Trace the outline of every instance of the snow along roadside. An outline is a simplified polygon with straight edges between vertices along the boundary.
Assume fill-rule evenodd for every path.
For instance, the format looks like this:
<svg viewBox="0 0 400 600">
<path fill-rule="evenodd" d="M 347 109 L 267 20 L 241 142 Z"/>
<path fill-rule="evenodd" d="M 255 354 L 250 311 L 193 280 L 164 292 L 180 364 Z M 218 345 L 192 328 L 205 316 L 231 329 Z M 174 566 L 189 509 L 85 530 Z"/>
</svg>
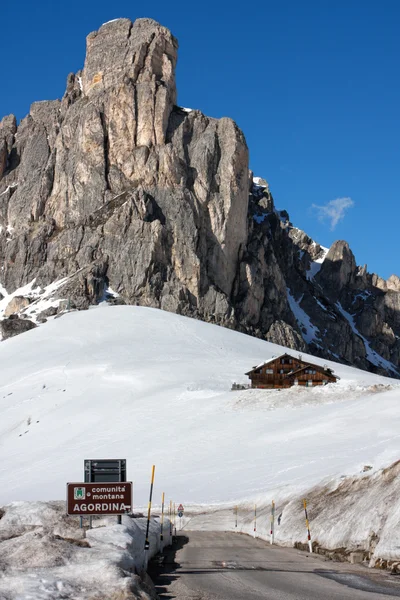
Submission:
<svg viewBox="0 0 400 600">
<path fill-rule="evenodd" d="M 397 563 L 400 571 L 400 548 L 398 534 L 400 523 L 400 459 L 389 467 L 373 473 L 364 472 L 356 476 L 329 480 L 306 491 L 287 487 L 250 500 L 238 503 L 238 528 L 235 527 L 235 504 L 205 507 L 187 506 L 183 521 L 177 525 L 186 530 L 228 530 L 254 535 L 254 505 L 257 505 L 256 535 L 262 539 L 270 540 L 271 503 L 274 498 L 276 504 L 275 519 L 275 543 L 284 546 L 304 545 L 307 549 L 307 533 L 302 499 L 306 497 L 313 549 L 333 558 L 350 559 L 350 552 L 358 552 L 369 566 L 389 566 Z"/>
<path fill-rule="evenodd" d="M 122 525 L 116 524 L 116 517 L 94 519 L 92 530 L 79 528 L 79 518 L 65 515 L 65 502 L 15 502 L 0 508 L 0 597 L 9 600 L 60 600 L 69 597 L 79 600 L 90 598 L 117 598 L 121 600 L 137 598 L 144 600 L 155 598 L 152 586 L 146 583 L 147 576 L 142 579 L 136 573 L 142 573 L 145 559 L 144 550 L 146 519 L 122 516 Z M 168 519 L 164 524 L 164 541 L 160 542 L 160 523 L 158 518 L 152 518 L 150 526 L 150 545 L 149 558 L 171 543 Z"/>
</svg>

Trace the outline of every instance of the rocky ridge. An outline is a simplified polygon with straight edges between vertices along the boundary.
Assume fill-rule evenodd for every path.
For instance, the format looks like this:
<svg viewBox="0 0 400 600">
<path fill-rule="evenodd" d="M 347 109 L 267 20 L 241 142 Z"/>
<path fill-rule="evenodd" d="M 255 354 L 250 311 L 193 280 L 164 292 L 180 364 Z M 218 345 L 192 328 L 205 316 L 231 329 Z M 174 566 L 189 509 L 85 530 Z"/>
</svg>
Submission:
<svg viewBox="0 0 400 600">
<path fill-rule="evenodd" d="M 248 150 L 242 132 L 230 118 L 212 119 L 197 111 L 178 107 L 175 77 L 178 43 L 169 31 L 151 19 L 120 19 L 105 24 L 87 37 L 87 52 L 83 71 L 68 76 L 65 96 L 60 100 L 33 103 L 28 116 L 18 125 L 13 114 L 0 121 L 0 226 L 1 282 L 8 294 L 2 304 L 19 294 L 31 300 L 29 306 L 21 299 L 19 314 L 35 321 L 46 318 L 34 308 L 43 291 L 56 282 L 47 311 L 57 312 L 57 298 L 80 310 L 116 294 L 121 302 L 152 306 L 224 325 L 296 349 L 385 374 L 398 375 L 400 356 L 400 279 L 394 275 L 386 281 L 358 266 L 347 243 L 338 240 L 328 252 L 291 224 L 286 211 L 277 211 L 266 181 L 252 176 L 248 169 Z M 35 279 L 35 294 L 17 292 Z"/>
</svg>

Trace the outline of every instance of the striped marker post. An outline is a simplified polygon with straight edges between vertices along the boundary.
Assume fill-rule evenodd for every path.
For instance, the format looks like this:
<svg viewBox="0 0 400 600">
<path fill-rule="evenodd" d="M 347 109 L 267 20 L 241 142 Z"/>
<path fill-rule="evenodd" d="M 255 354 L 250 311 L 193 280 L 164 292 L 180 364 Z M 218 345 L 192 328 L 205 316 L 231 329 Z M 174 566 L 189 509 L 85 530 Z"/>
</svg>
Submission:
<svg viewBox="0 0 400 600">
<path fill-rule="evenodd" d="M 237 529 L 238 525 L 238 507 L 236 504 L 235 509 L 235 529 Z"/>
<path fill-rule="evenodd" d="M 169 514 L 170 532 L 170 538 L 172 538 L 172 500 L 170 500 L 169 509 Z"/>
<path fill-rule="evenodd" d="M 272 545 L 274 542 L 274 531 L 275 511 L 275 503 L 276 502 L 272 501 L 271 508 L 271 518 L 270 537 L 270 544 Z"/>
<path fill-rule="evenodd" d="M 257 508 L 255 504 L 254 506 L 254 539 L 256 536 L 257 520 Z"/>
<path fill-rule="evenodd" d="M 149 499 L 148 508 L 147 524 L 146 531 L 145 545 L 144 549 L 148 551 L 150 546 L 149 539 L 149 529 L 150 525 L 151 507 L 152 498 L 154 481 L 155 467 L 153 464 L 152 469 L 151 482 Z"/>
<path fill-rule="evenodd" d="M 161 522 L 160 533 L 160 537 L 161 543 L 163 540 L 163 535 L 164 517 L 164 504 L 165 494 L 163 491 L 162 496 L 162 505 Z"/>
<path fill-rule="evenodd" d="M 308 534 L 308 540 L 309 550 L 311 554 L 313 552 L 312 547 L 311 537 L 307 509 L 307 504 L 306 499 L 303 499 L 303 504 L 305 512 L 306 525 Z"/>
</svg>

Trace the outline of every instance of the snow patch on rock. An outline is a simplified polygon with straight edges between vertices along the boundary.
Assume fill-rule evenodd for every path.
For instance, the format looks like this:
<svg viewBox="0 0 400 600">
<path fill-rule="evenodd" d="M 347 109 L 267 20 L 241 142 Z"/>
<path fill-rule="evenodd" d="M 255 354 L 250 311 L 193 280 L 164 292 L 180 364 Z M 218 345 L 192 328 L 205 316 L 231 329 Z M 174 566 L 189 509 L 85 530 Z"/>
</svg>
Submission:
<svg viewBox="0 0 400 600">
<path fill-rule="evenodd" d="M 310 317 L 307 314 L 300 306 L 303 296 L 301 296 L 299 300 L 296 300 L 291 293 L 290 289 L 287 287 L 287 295 L 290 307 L 300 327 L 303 339 L 309 344 L 312 342 L 314 342 L 320 338 L 320 332 L 318 328 L 312 324 Z"/>
</svg>

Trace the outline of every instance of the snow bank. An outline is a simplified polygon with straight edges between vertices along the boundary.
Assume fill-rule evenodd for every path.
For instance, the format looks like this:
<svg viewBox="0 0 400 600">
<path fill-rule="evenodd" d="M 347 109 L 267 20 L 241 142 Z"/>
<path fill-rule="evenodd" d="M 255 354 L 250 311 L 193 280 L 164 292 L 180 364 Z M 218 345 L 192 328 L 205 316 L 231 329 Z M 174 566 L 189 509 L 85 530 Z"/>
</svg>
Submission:
<svg viewBox="0 0 400 600">
<path fill-rule="evenodd" d="M 327 481 L 300 494 L 296 489 L 278 489 L 248 501 L 238 503 L 238 526 L 235 528 L 235 505 L 211 506 L 205 512 L 204 507 L 188 506 L 181 524 L 184 530 L 229 530 L 254 535 L 254 501 L 257 506 L 256 536 L 270 541 L 271 501 L 275 500 L 275 543 L 286 546 L 292 546 L 298 543 L 307 545 L 307 533 L 303 503 L 303 498 L 307 499 L 307 508 L 314 551 L 319 547 L 341 556 L 347 556 L 354 551 L 361 551 L 371 567 L 379 560 L 392 561 L 400 561 L 400 548 L 398 532 L 400 527 L 400 460 L 393 465 L 374 474 L 361 473 L 355 477 Z"/>
<path fill-rule="evenodd" d="M 136 573 L 142 572 L 145 562 L 144 548 L 146 519 L 122 516 L 122 525 L 116 524 L 116 518 L 98 518 L 93 521 L 94 529 L 79 529 L 79 518 L 65 515 L 65 502 L 35 503 L 16 502 L 3 507 L 0 511 L 3 515 L 0 521 L 0 597 L 9 600 L 32 600 L 72 598 L 79 600 L 90 598 L 116 598 L 120 600 L 135 598 L 145 599 L 154 597 L 152 591 Z M 160 542 L 160 525 L 158 519 L 151 519 L 149 557 L 154 555 L 170 542 L 168 520 L 164 531 L 164 542 Z"/>
<path fill-rule="evenodd" d="M 390 467 L 372 475 L 362 474 L 355 478 L 346 478 L 339 482 L 332 482 L 315 487 L 307 493 L 308 513 L 311 529 L 312 540 L 324 548 L 332 550 L 345 549 L 347 553 L 352 551 L 363 550 L 367 558 L 372 558 L 372 564 L 379 558 L 386 559 L 400 559 L 400 549 L 398 533 L 400 524 L 400 460 Z M 277 543 L 292 544 L 296 541 L 306 542 L 306 534 L 302 498 L 298 497 L 289 502 L 282 510 L 282 519 L 277 534 Z"/>
</svg>

